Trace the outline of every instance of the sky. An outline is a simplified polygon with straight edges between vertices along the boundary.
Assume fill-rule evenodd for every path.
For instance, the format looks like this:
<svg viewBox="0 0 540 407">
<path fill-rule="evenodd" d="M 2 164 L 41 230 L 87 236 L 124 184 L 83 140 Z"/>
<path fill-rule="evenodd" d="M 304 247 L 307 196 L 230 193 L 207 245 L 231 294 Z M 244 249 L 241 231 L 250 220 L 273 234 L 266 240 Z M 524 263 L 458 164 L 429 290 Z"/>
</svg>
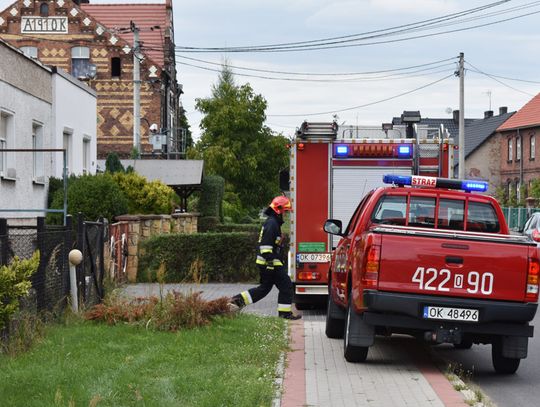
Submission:
<svg viewBox="0 0 540 407">
<path fill-rule="evenodd" d="M 518 17 L 509 21 L 463 31 L 403 40 L 404 36 L 388 36 L 365 42 L 387 41 L 391 42 L 342 48 L 287 52 L 186 52 L 187 47 L 204 48 L 241 47 L 306 41 L 364 33 L 415 23 L 490 4 L 496 0 L 274 0 L 173 0 L 175 39 L 178 49 L 177 56 L 178 80 L 183 86 L 182 100 L 195 140 L 200 134 L 199 123 L 202 115 L 194 108 L 197 99 L 211 96 L 212 87 L 217 81 L 220 64 L 226 62 L 233 70 L 237 85 L 249 83 L 255 93 L 263 95 L 268 104 L 266 124 L 275 131 L 290 137 L 303 120 L 330 121 L 336 118 L 340 124 L 378 126 L 407 110 L 420 110 L 422 117 L 449 118 L 452 110 L 459 109 L 459 79 L 452 74 L 456 71 L 459 52 L 463 52 L 466 61 L 465 88 L 465 117 L 480 118 L 491 108 L 497 115 L 499 107 L 507 106 L 510 112 L 517 110 L 540 91 L 540 77 L 538 66 L 540 51 L 540 33 L 537 29 L 540 15 L 540 1 L 514 0 L 464 17 L 472 20 L 460 24 L 409 33 L 405 36 L 420 36 Z M 418 68 L 368 75 L 359 73 L 414 67 Z M 12 0 L 0 0 L 0 9 L 10 4 Z M 134 3 L 140 0 L 118 0 L 114 2 Z M 91 0 L 92 3 L 112 3 L 104 0 Z M 266 78 L 247 77 L 240 74 L 262 76 Z M 342 73 L 357 73 L 346 76 Z"/>
</svg>

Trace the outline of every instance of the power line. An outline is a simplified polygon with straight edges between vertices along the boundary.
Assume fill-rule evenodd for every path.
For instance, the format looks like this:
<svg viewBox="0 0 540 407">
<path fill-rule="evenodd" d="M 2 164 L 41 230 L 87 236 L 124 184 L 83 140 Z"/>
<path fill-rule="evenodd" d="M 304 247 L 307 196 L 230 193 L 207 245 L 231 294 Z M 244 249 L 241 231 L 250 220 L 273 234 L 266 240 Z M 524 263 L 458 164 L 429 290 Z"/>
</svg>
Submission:
<svg viewBox="0 0 540 407">
<path fill-rule="evenodd" d="M 330 37 L 314 40 L 295 42 L 249 46 L 225 47 L 187 47 L 177 46 L 176 49 L 191 50 L 218 51 L 221 52 L 225 51 L 230 52 L 241 50 L 268 49 L 295 46 L 311 46 L 320 45 L 332 41 L 348 39 L 354 38 L 354 40 L 363 39 L 354 37 L 365 37 L 370 38 L 374 37 L 372 34 L 383 33 L 379 35 L 386 35 L 386 32 L 413 26 L 417 26 L 421 24 L 432 23 L 460 17 L 466 15 L 474 13 L 506 3 L 511 0 L 503 0 L 463 11 L 416 22 L 387 28 L 373 31 L 334 37 Z"/>
<path fill-rule="evenodd" d="M 498 78 L 508 80 L 521 82 L 525 83 L 536 84 L 540 84 L 540 81 L 531 80 L 516 78 L 492 74 L 490 73 L 489 75 L 494 78 Z M 483 74 L 484 72 L 479 71 L 475 69 L 468 69 L 472 72 L 479 73 Z M 467 61 L 466 63 L 470 65 Z"/>
<path fill-rule="evenodd" d="M 396 95 L 375 101 L 364 104 L 346 108 L 322 112 L 313 113 L 297 114 L 268 114 L 267 117 L 302 117 L 323 115 L 336 113 L 359 109 L 377 104 L 404 96 L 413 93 L 431 86 L 441 82 L 449 78 L 455 76 L 452 74 L 442 78 L 419 87 Z"/>
<path fill-rule="evenodd" d="M 394 72 L 403 71 L 435 65 L 454 60 L 458 57 L 454 57 L 440 60 L 422 64 L 405 67 L 390 69 L 374 71 L 353 72 L 333 73 L 298 72 L 283 71 L 269 70 L 245 67 L 226 64 L 203 60 L 196 58 L 189 57 L 176 54 L 177 57 L 184 59 L 216 66 L 223 66 L 225 65 L 230 68 L 235 69 L 257 72 L 279 74 L 305 76 L 342 76 L 365 75 L 369 75 Z"/>
<path fill-rule="evenodd" d="M 466 61 L 466 63 L 470 66 L 475 69 L 473 72 L 479 73 L 486 76 L 504 86 L 515 91 L 528 95 L 532 97 L 536 95 L 530 93 L 516 88 L 503 82 L 502 81 L 487 73 L 482 71 L 470 63 Z"/>
<path fill-rule="evenodd" d="M 234 72 L 234 75 L 244 77 L 281 81 L 304 82 L 336 83 L 344 83 L 368 81 L 391 80 L 417 77 L 435 73 L 448 72 L 450 66 L 454 68 L 454 64 L 445 64 L 438 66 L 432 67 L 412 72 L 381 76 L 364 78 L 332 79 L 318 79 L 300 78 L 280 77 L 276 77 Z M 183 62 L 177 62 L 177 64 L 188 66 L 203 70 L 220 73 L 221 70 Z M 445 67 L 447 68 L 437 70 L 433 69 Z M 416 73 L 423 71 L 425 73 L 417 74 Z M 432 72 L 425 72 L 429 69 Z"/>
</svg>

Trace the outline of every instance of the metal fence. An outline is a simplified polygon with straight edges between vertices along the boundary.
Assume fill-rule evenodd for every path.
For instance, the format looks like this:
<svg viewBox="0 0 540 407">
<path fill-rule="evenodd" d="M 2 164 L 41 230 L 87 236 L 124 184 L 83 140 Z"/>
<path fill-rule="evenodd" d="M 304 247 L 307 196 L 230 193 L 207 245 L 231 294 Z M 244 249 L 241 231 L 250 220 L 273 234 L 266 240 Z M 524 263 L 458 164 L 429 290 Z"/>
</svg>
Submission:
<svg viewBox="0 0 540 407">
<path fill-rule="evenodd" d="M 106 228 L 106 222 L 86 222 L 82 216 L 78 217 L 76 228 L 74 230 L 72 218 L 68 215 L 65 226 L 58 226 L 46 225 L 44 217 L 37 217 L 35 226 L 21 226 L 9 225 L 6 219 L 0 219 L 0 265 L 8 265 L 14 257 L 25 258 L 31 257 L 36 250 L 40 250 L 40 262 L 38 270 L 32 277 L 32 286 L 35 290 L 37 311 L 60 311 L 66 306 L 69 293 L 69 270 L 68 253 L 74 248 L 78 248 L 83 254 L 83 261 L 77 268 L 77 278 L 80 304 L 84 306 L 90 306 L 100 302 L 104 295 L 103 283 L 104 277 L 104 245 Z"/>
<path fill-rule="evenodd" d="M 511 207 L 503 207 L 502 210 L 509 228 L 515 231 L 521 230 L 524 226 L 527 220 L 532 214 L 536 212 L 540 212 L 540 208 Z"/>
</svg>

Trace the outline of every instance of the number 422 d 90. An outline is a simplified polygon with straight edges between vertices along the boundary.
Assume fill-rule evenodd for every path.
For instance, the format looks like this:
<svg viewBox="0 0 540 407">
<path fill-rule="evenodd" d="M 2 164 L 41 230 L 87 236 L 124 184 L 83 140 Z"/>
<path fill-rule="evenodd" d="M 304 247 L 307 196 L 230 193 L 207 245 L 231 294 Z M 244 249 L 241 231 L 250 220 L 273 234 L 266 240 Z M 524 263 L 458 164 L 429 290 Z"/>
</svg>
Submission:
<svg viewBox="0 0 540 407">
<path fill-rule="evenodd" d="M 482 273 L 474 271 L 454 273 L 447 269 L 439 269 L 431 267 L 418 267 L 412 277 L 411 281 L 418 284 L 420 290 L 447 292 L 451 289 L 466 289 L 468 293 L 472 294 L 481 293 L 485 295 L 491 294 L 493 290 L 494 278 L 493 274 L 489 272 Z"/>
</svg>

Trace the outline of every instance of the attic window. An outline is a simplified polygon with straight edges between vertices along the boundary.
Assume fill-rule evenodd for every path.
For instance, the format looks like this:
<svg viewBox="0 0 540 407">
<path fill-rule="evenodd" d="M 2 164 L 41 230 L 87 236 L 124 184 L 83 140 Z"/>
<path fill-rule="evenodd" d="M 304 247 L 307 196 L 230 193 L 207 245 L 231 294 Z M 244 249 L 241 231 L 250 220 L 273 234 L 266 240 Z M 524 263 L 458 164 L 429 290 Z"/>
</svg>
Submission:
<svg viewBox="0 0 540 407">
<path fill-rule="evenodd" d="M 43 16 L 48 16 L 49 14 L 49 7 L 47 3 L 42 3 L 40 6 L 40 15 Z"/>
<path fill-rule="evenodd" d="M 119 57 L 115 57 L 111 58 L 111 77 L 114 78 L 120 78 L 121 76 L 121 58 Z"/>
</svg>

